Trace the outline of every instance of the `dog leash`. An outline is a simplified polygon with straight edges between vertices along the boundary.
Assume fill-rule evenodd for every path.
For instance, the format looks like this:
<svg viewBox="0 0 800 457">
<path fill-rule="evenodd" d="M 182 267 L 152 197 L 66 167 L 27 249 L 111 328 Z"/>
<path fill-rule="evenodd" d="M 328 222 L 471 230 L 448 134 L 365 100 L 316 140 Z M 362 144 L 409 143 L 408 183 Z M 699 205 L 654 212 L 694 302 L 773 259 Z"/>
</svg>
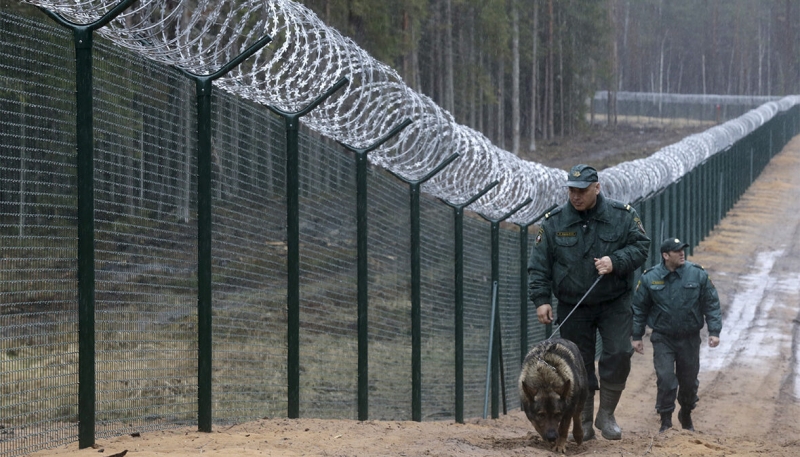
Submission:
<svg viewBox="0 0 800 457">
<path fill-rule="evenodd" d="M 551 335 L 544 341 L 549 341 L 556 333 L 560 328 L 584 300 L 593 289 L 596 285 L 603 277 L 605 275 L 599 275 L 598 277 L 575 306 L 573 308 L 559 325 L 553 331 Z"/>
</svg>

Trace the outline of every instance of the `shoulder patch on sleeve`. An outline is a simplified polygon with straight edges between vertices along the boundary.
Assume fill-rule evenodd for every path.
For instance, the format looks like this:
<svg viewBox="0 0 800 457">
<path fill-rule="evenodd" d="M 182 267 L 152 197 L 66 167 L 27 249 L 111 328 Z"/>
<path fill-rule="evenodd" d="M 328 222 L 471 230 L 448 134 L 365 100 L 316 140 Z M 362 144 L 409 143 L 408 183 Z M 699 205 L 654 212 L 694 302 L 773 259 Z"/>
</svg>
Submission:
<svg viewBox="0 0 800 457">
<path fill-rule="evenodd" d="M 639 217 L 634 217 L 634 222 L 636 223 L 639 230 L 643 235 L 646 235 L 646 232 L 644 227 Z"/>
</svg>

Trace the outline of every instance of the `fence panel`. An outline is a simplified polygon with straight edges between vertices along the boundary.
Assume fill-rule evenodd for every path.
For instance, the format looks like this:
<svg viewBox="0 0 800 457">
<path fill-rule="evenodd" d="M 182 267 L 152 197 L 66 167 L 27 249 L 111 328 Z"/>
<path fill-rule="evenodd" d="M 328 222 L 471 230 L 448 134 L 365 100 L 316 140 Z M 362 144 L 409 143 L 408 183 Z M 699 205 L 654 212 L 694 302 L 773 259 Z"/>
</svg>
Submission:
<svg viewBox="0 0 800 457">
<path fill-rule="evenodd" d="M 369 198 L 368 208 L 369 306 L 369 417 L 373 419 L 407 420 L 411 418 L 412 381 L 411 374 L 411 308 L 410 211 L 408 186 L 378 170 L 370 169 L 368 178 Z"/>
<path fill-rule="evenodd" d="M 163 428 L 167 424 L 192 423 L 196 417 L 197 380 L 196 323 L 196 222 L 189 217 L 192 197 L 193 118 L 181 99 L 189 100 L 191 86 L 182 82 L 175 72 L 120 52 L 118 48 L 99 43 L 95 49 L 94 83 L 95 131 L 95 226 L 96 416 L 98 436 L 110 436 L 145 429 Z"/>
<path fill-rule="evenodd" d="M 70 33 L 0 12 L 0 53 L 3 57 L 0 67 L 0 333 L 0 416 L 5 427 L 0 442 L 0 455 L 19 455 L 75 441 L 78 433 L 74 419 L 77 413 L 78 354 L 77 283 L 77 197 L 74 52 Z"/>
<path fill-rule="evenodd" d="M 519 246 L 519 234 L 515 231 L 508 229 L 501 229 L 499 246 L 500 264 L 499 299 L 502 345 L 503 372 L 505 393 L 506 410 L 510 412 L 520 408 L 517 382 L 519 377 L 521 365 L 520 354 L 520 320 L 519 291 L 520 285 L 518 277 L 520 257 Z"/>
<path fill-rule="evenodd" d="M 301 417 L 346 418 L 357 419 L 357 368 L 358 350 L 357 327 L 356 200 L 355 160 L 312 137 L 304 137 L 300 147 L 300 258 L 301 277 L 300 352 L 301 373 L 300 382 Z"/>
<path fill-rule="evenodd" d="M 489 223 L 470 214 L 465 214 L 464 221 L 464 385 L 464 417 L 478 417 L 483 415 L 490 332 L 491 312 L 491 227 Z"/>
<path fill-rule="evenodd" d="M 213 336 L 212 412 L 215 422 L 232 422 L 285 415 L 287 410 L 286 286 L 285 193 L 285 136 L 282 122 L 261 107 L 217 91 L 212 103 L 214 110 L 214 148 L 215 166 L 212 180 Z"/>
<path fill-rule="evenodd" d="M 455 248 L 453 237 L 454 229 L 454 216 L 451 208 L 439 202 L 423 196 L 421 200 L 421 298 L 422 416 L 422 420 L 441 419 L 453 419 L 455 415 Z"/>
</svg>

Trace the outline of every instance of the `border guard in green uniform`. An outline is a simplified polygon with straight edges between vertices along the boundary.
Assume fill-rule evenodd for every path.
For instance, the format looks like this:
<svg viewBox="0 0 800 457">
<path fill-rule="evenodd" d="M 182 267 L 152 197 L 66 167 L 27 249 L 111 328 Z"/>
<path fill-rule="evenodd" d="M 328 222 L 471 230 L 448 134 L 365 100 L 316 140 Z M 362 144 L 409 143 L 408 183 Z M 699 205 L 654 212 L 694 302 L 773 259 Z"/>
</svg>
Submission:
<svg viewBox="0 0 800 457">
<path fill-rule="evenodd" d="M 717 292 L 706 271 L 699 265 L 685 260 L 685 243 L 676 238 L 665 239 L 660 248 L 662 263 L 643 273 L 636 287 L 633 303 L 633 323 L 632 336 L 634 349 L 639 353 L 643 353 L 643 337 L 646 325 L 652 329 L 653 360 L 657 378 L 657 391 L 656 410 L 661 416 L 661 433 L 672 427 L 672 416 L 676 398 L 681 408 L 677 417 L 683 429 L 694 430 L 691 414 L 697 403 L 700 343 L 700 331 L 707 323 L 710 347 L 717 347 L 722 326 L 720 304 Z"/>
<path fill-rule="evenodd" d="M 605 439 L 621 439 L 621 430 L 615 420 L 614 413 L 630 372 L 630 359 L 634 351 L 631 342 L 632 315 L 630 302 L 634 284 L 634 272 L 646 262 L 650 242 L 636 211 L 628 205 L 601 195 L 597 170 L 581 163 L 570 170 L 567 182 L 569 201 L 546 215 L 539 229 L 528 265 L 529 299 L 537 309 L 537 318 L 541 324 L 553 323 L 552 295 L 556 297 L 560 336 L 574 342 L 579 348 L 586 368 L 590 394 L 584 407 L 582 421 L 585 440 L 594 438 L 595 433 L 592 424 L 594 409 L 594 391 L 600 390 L 600 402 L 595 424 Z M 595 368 L 597 331 L 602 341 L 602 352 L 599 357 L 597 375 Z M 603 276 L 577 308 L 576 305 L 595 282 L 599 275 Z M 559 322 L 571 312 L 570 319 Z"/>
</svg>

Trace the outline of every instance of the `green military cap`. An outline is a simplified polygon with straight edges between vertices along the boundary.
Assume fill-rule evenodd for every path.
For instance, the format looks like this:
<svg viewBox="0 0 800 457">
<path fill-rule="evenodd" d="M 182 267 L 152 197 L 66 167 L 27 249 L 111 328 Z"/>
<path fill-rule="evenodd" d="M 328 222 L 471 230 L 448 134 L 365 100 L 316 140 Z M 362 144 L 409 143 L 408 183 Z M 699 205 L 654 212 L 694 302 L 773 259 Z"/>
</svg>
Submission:
<svg viewBox="0 0 800 457">
<path fill-rule="evenodd" d="M 677 238 L 668 238 L 662 242 L 660 249 L 661 253 L 677 251 L 683 250 L 684 248 L 689 246 L 689 244 L 681 241 Z"/>
<path fill-rule="evenodd" d="M 567 181 L 564 186 L 569 187 L 582 188 L 580 189 L 586 188 L 593 183 L 598 182 L 598 175 L 596 169 L 590 166 L 584 164 L 580 164 L 575 166 L 570 170 Z"/>
</svg>

